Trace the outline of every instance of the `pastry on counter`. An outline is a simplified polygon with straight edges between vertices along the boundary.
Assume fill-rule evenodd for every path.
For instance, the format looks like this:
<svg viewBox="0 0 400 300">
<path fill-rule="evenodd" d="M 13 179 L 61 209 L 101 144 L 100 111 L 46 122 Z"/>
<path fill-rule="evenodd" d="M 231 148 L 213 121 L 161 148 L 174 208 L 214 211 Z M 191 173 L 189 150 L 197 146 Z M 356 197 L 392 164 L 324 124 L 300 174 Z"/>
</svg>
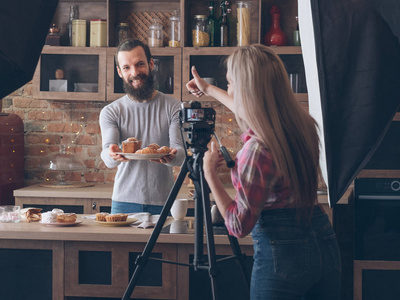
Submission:
<svg viewBox="0 0 400 300">
<path fill-rule="evenodd" d="M 26 220 L 28 222 L 36 222 L 40 221 L 42 217 L 42 212 L 41 214 L 42 209 L 40 208 L 26 208 L 21 210 L 21 218 Z"/>
<path fill-rule="evenodd" d="M 136 138 L 134 137 L 130 137 L 132 138 L 129 138 L 125 141 L 122 142 L 122 151 L 125 153 L 134 153 L 141 148 L 141 146 L 142 142 Z"/>
<path fill-rule="evenodd" d="M 106 221 L 109 222 L 117 222 L 126 221 L 128 215 L 126 214 L 119 213 L 117 214 L 110 214 L 106 216 Z"/>
<path fill-rule="evenodd" d="M 106 222 L 106 216 L 110 214 L 106 212 L 99 212 L 101 213 L 97 213 L 95 214 L 96 220 L 97 221 Z"/>
<path fill-rule="evenodd" d="M 57 222 L 62 223 L 75 223 L 77 218 L 76 214 L 74 213 L 60 213 L 62 214 L 57 214 Z"/>
</svg>

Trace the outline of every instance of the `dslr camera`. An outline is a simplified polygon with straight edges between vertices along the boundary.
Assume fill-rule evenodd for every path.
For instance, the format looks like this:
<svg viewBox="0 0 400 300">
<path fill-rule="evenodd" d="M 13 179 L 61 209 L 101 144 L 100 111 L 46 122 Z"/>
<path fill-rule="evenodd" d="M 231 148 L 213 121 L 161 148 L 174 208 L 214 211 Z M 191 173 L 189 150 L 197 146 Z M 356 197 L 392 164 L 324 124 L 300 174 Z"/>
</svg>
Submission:
<svg viewBox="0 0 400 300">
<path fill-rule="evenodd" d="M 214 132 L 215 126 L 215 121 L 216 113 L 214 109 L 210 107 L 202 107 L 201 103 L 197 101 L 191 101 L 188 103 L 182 102 L 182 108 L 180 114 L 182 124 L 188 124 L 184 129 L 184 131 L 188 132 L 188 139 L 187 146 L 192 148 L 192 152 L 194 153 L 201 149 L 207 149 L 207 145 L 211 139 Z"/>
</svg>

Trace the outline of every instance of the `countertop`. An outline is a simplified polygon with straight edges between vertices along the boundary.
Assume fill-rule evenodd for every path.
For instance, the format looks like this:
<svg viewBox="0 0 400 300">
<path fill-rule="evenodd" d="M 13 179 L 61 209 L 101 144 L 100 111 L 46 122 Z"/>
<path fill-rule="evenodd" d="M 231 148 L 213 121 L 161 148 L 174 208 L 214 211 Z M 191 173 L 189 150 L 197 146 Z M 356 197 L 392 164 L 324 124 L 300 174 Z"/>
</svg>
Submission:
<svg viewBox="0 0 400 300">
<path fill-rule="evenodd" d="M 14 197 L 49 197 L 72 198 L 80 198 L 103 199 L 111 199 L 113 187 L 113 183 L 108 183 L 106 184 L 96 184 L 90 187 L 70 188 L 54 188 L 44 187 L 39 184 L 28 186 L 20 189 L 14 190 Z M 177 197 L 177 199 L 190 199 L 188 192 L 194 188 L 187 185 L 182 185 Z M 339 202 L 339 203 L 346 204 L 353 187 L 349 187 L 345 194 Z M 325 194 L 319 194 L 318 197 L 319 203 L 328 205 L 328 196 Z M 232 187 L 226 187 L 228 194 L 233 198 L 236 193 L 235 189 Z M 210 199 L 213 200 L 212 194 L 210 194 Z"/>
<path fill-rule="evenodd" d="M 78 215 L 78 219 L 83 222 L 75 226 L 62 227 L 45 225 L 38 222 L 33 222 L 29 223 L 24 221 L 17 223 L 0 223 L 0 239 L 31 240 L 73 241 L 88 241 L 111 242 L 147 242 L 153 230 L 152 228 L 148 229 L 137 228 L 129 226 L 117 227 L 104 226 L 95 222 L 94 220 L 82 218 L 82 215 Z M 190 232 L 183 234 L 161 233 L 156 241 L 162 243 L 187 244 L 194 244 L 194 234 Z M 229 238 L 225 235 L 214 235 L 215 244 L 219 245 L 229 245 Z M 252 240 L 250 236 L 238 240 L 241 245 L 253 245 Z"/>
</svg>

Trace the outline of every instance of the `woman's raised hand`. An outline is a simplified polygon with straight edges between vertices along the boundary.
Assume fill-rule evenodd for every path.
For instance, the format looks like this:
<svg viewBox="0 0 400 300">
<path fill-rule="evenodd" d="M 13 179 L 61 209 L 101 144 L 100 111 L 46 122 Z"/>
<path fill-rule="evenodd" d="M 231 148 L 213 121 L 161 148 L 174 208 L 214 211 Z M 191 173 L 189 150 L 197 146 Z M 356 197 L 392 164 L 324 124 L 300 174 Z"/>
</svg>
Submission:
<svg viewBox="0 0 400 300">
<path fill-rule="evenodd" d="M 189 81 L 186 85 L 186 87 L 189 91 L 189 92 L 197 97 L 200 97 L 205 94 L 207 96 L 206 92 L 205 92 L 208 87 L 210 84 L 208 83 L 200 77 L 196 70 L 195 66 L 192 66 L 191 70 L 193 77 L 193 79 Z"/>
</svg>

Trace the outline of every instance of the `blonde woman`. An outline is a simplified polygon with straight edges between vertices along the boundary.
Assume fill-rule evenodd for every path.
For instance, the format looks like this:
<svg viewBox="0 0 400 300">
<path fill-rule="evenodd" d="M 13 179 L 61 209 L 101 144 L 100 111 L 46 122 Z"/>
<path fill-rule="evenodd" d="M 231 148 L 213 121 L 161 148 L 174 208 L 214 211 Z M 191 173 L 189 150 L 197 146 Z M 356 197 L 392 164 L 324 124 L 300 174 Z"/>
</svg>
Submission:
<svg viewBox="0 0 400 300">
<path fill-rule="evenodd" d="M 254 243 L 254 262 L 251 283 L 251 299 L 340 299 L 340 285 L 341 263 L 339 250 L 335 234 L 327 216 L 320 208 L 317 202 L 319 143 L 315 122 L 296 100 L 290 86 L 286 70 L 280 58 L 264 45 L 252 45 L 239 48 L 227 59 L 227 72 L 228 90 L 225 91 L 208 83 L 200 78 L 194 66 L 191 70 L 194 78 L 185 85 L 191 93 L 199 97 L 204 94 L 215 98 L 234 112 L 238 123 L 243 132 L 241 137 L 244 143 L 242 149 L 236 155 L 236 165 L 231 172 L 232 182 L 237 192 L 235 199 L 230 198 L 218 176 L 218 168 L 223 158 L 213 142 L 210 150 L 205 153 L 203 165 L 205 177 L 230 234 L 240 238 L 251 233 Z"/>
</svg>

